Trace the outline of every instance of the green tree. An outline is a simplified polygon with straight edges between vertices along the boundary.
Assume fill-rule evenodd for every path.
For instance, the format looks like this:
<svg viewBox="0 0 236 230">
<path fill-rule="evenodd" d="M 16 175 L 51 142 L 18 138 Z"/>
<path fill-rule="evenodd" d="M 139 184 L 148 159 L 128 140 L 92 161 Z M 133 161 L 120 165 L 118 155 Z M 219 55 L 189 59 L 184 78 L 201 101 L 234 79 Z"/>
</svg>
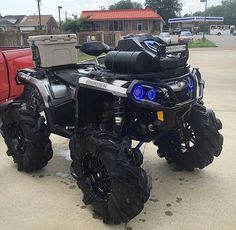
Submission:
<svg viewBox="0 0 236 230">
<path fill-rule="evenodd" d="M 182 9 L 182 2 L 181 4 L 179 0 L 146 0 L 145 2 L 145 6 L 148 7 L 152 8 L 156 10 L 157 10 L 158 14 L 160 14 L 167 24 L 168 20 L 168 19 L 173 18 L 179 16 Z"/>
<path fill-rule="evenodd" d="M 219 6 L 214 6 L 209 8 L 207 11 L 207 15 L 210 16 L 222 16 L 223 8 L 223 6 L 221 5 L 217 5 Z"/>
<path fill-rule="evenodd" d="M 224 17 L 224 24 L 236 25 L 236 0 L 223 0 L 221 4 L 216 6 L 209 7 L 207 10 L 207 16 Z M 203 11 L 198 11 L 193 14 L 193 16 L 205 16 L 205 12 Z"/>
<path fill-rule="evenodd" d="M 236 25 L 236 0 L 224 0 L 222 1 L 223 11 L 223 15 L 225 19 L 225 24 L 229 24 Z"/>
<path fill-rule="evenodd" d="M 71 20 L 73 19 L 68 19 L 64 22 L 62 24 L 62 29 L 65 31 L 75 33 L 80 31 L 84 31 L 89 30 L 90 26 L 89 22 L 88 22 L 87 18 L 79 18 L 81 19 Z"/>
<path fill-rule="evenodd" d="M 221 5 L 217 5 L 219 6 L 213 6 L 208 8 L 207 11 L 207 16 L 222 16 L 223 14 L 223 6 Z M 205 11 L 198 11 L 194 13 L 193 16 L 205 16 Z"/>
<path fill-rule="evenodd" d="M 190 14 L 186 13 L 188 14 L 186 14 L 182 17 L 192 17 L 194 15 Z"/>
<path fill-rule="evenodd" d="M 122 0 L 114 4 L 109 6 L 110 11 L 111 10 L 124 9 L 140 9 L 142 8 L 142 4 L 137 2 L 133 2 L 130 0 Z"/>
<path fill-rule="evenodd" d="M 194 13 L 193 12 L 193 16 L 205 16 L 205 12 L 203 11 L 198 11 Z"/>
</svg>

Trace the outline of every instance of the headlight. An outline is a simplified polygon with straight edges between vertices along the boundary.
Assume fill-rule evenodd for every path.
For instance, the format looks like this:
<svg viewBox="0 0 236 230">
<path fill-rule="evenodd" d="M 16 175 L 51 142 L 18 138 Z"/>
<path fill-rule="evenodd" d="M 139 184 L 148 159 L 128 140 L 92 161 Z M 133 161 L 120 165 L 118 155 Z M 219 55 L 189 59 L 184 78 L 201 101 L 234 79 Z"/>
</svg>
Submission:
<svg viewBox="0 0 236 230">
<path fill-rule="evenodd" d="M 148 89 L 147 96 L 150 101 L 154 101 L 156 98 L 157 93 L 156 92 L 154 89 L 150 89 L 149 91 Z"/>
<path fill-rule="evenodd" d="M 145 95 L 145 91 L 143 86 L 139 85 L 138 85 L 134 87 L 133 91 L 133 95 L 136 100 L 140 100 L 144 99 Z"/>
<path fill-rule="evenodd" d="M 157 92 L 153 87 L 149 86 L 139 85 L 137 85 L 133 87 L 132 94 L 135 100 L 141 101 L 142 100 L 155 101 L 157 97 Z"/>
</svg>

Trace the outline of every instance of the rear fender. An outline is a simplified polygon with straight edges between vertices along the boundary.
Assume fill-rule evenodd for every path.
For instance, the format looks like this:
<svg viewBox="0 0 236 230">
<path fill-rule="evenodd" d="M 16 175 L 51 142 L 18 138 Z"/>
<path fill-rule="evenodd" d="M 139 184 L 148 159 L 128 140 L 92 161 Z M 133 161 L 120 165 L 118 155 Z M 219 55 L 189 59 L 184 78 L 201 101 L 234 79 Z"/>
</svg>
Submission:
<svg viewBox="0 0 236 230">
<path fill-rule="evenodd" d="M 39 79 L 35 76 L 36 72 L 33 70 L 25 70 L 18 73 L 18 82 L 25 85 L 27 84 L 36 89 L 37 89 L 40 94 L 44 104 L 44 110 L 47 120 L 47 124 L 51 132 L 70 139 L 71 133 L 65 128 L 74 125 L 75 112 L 74 107 L 74 101 L 71 92 L 70 88 L 63 84 L 59 85 L 54 85 L 49 82 L 48 78 Z"/>
</svg>

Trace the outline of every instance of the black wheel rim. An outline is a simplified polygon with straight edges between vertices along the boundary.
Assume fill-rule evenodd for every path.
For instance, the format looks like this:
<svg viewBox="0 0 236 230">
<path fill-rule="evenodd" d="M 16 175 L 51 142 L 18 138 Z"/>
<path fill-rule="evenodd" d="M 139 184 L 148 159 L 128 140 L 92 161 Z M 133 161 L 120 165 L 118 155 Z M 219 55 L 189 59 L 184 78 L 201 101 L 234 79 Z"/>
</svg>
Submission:
<svg viewBox="0 0 236 230">
<path fill-rule="evenodd" d="M 20 126 L 16 125 L 12 127 L 13 131 L 13 139 L 17 140 L 17 149 L 20 154 L 24 154 L 26 149 L 26 143 L 25 139 L 24 134 Z"/>
<path fill-rule="evenodd" d="M 183 143 L 181 145 L 184 150 L 188 150 L 194 146 L 195 144 L 195 137 L 196 139 L 195 133 L 192 127 L 189 123 L 185 122 L 187 123 L 184 123 L 183 132 L 184 132 L 184 136 Z"/>
<path fill-rule="evenodd" d="M 30 102 L 30 107 L 32 108 L 34 112 L 39 112 L 37 111 L 41 110 L 42 106 L 43 106 L 41 97 L 38 91 L 39 90 L 33 89 L 32 88 Z"/>
<path fill-rule="evenodd" d="M 112 190 L 111 180 L 107 170 L 99 157 L 99 155 L 92 156 L 91 154 L 88 154 L 85 158 L 83 163 L 85 175 L 90 179 L 94 191 L 100 198 L 104 199 L 108 199 L 110 197 Z"/>
<path fill-rule="evenodd" d="M 190 124 L 186 122 L 183 125 L 182 129 L 180 129 L 176 132 L 171 134 L 171 140 L 174 140 L 174 144 L 176 148 L 177 149 L 181 152 L 187 152 L 192 148 L 193 148 L 196 142 L 196 136 L 194 130 Z"/>
</svg>

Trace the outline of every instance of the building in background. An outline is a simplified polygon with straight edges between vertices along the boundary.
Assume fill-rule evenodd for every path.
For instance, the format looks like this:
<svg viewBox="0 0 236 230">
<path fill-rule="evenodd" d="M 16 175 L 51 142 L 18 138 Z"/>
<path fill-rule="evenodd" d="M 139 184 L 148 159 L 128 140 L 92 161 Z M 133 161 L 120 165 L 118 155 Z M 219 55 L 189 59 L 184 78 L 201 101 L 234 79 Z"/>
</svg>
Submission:
<svg viewBox="0 0 236 230">
<path fill-rule="evenodd" d="M 17 24 L 21 22 L 25 16 L 26 15 L 6 15 L 8 16 L 1 17 L 0 20 L 0 27 L 3 32 L 16 32 L 17 30 Z"/>
<path fill-rule="evenodd" d="M 37 15 L 32 15 L 28 16 L 25 16 L 22 21 L 18 24 L 17 23 L 18 31 L 25 32 L 36 31 L 40 29 L 39 18 L 39 16 Z M 57 23 L 53 16 L 51 15 L 41 15 L 41 19 L 42 31 L 44 31 L 48 33 L 53 33 L 58 32 L 59 28 Z"/>
<path fill-rule="evenodd" d="M 200 25 L 202 25 L 205 21 L 205 17 L 184 17 L 182 18 L 173 18 L 168 20 L 169 25 L 170 23 L 170 28 L 173 29 L 179 28 L 182 29 L 187 29 L 194 33 L 197 33 L 199 30 Z M 223 22 L 224 21 L 224 17 L 206 17 L 206 22 L 209 26 L 209 30 L 210 29 L 210 25 L 215 25 Z"/>
<path fill-rule="evenodd" d="M 148 8 L 144 9 L 133 9 L 111 10 L 105 10 L 87 11 L 83 11 L 80 18 L 87 18 L 90 23 L 90 31 L 120 31 L 122 35 L 131 34 L 131 33 L 135 34 L 140 33 L 150 33 L 156 31 L 162 32 L 164 22 L 162 18 L 155 10 Z"/>
</svg>

